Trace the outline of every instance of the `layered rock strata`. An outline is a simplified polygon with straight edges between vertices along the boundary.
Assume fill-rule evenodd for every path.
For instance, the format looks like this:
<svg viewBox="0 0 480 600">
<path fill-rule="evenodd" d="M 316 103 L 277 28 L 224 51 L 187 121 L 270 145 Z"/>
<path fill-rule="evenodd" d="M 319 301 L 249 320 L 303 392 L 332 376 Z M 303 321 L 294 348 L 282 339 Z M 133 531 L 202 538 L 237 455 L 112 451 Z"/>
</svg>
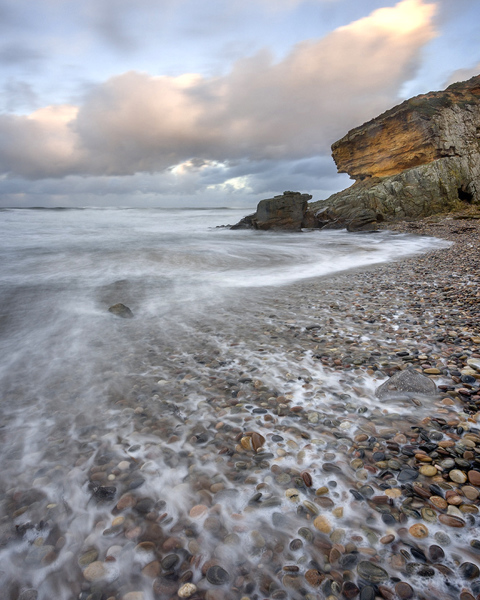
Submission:
<svg viewBox="0 0 480 600">
<path fill-rule="evenodd" d="M 350 132 L 332 145 L 332 154 L 340 173 L 348 173 L 356 182 L 349 188 L 332 196 L 326 200 L 314 203 L 309 207 L 321 218 L 327 216 L 325 227 L 341 227 L 355 219 L 358 213 L 381 215 L 388 220 L 403 218 L 417 218 L 457 209 L 465 203 L 480 204 L 480 75 L 468 81 L 454 84 L 442 92 L 433 92 L 408 100 Z"/>
</svg>

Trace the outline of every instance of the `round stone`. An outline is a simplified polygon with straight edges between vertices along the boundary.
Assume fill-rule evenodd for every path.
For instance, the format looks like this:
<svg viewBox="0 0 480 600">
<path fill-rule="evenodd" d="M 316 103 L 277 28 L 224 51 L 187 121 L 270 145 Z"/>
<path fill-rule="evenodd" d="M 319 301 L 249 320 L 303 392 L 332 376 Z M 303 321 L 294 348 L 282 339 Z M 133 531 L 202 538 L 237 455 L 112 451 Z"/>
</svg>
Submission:
<svg viewBox="0 0 480 600">
<path fill-rule="evenodd" d="M 84 567 L 92 563 L 97 560 L 99 552 L 94 548 L 92 548 L 83 553 L 78 559 L 78 562 L 79 566 Z"/>
<path fill-rule="evenodd" d="M 384 545 L 390 544 L 391 543 L 395 540 L 395 536 L 393 534 L 389 534 L 385 536 L 384 536 L 380 539 L 380 543 Z"/>
<path fill-rule="evenodd" d="M 414 591 L 413 589 L 408 583 L 404 582 L 398 582 L 395 587 L 395 591 L 398 596 L 401 600 L 407 600 L 413 597 L 414 595 Z"/>
<path fill-rule="evenodd" d="M 197 590 L 197 588 L 194 584 L 190 583 L 186 583 L 179 589 L 177 593 L 180 598 L 188 598 L 194 594 Z"/>
<path fill-rule="evenodd" d="M 295 551 L 296 551 L 303 547 L 303 543 L 299 538 L 292 540 L 289 545 L 290 550 Z"/>
<path fill-rule="evenodd" d="M 419 472 L 423 475 L 427 477 L 431 477 L 436 476 L 438 472 L 437 468 L 431 465 L 422 465 L 419 470 Z"/>
<path fill-rule="evenodd" d="M 458 517 L 452 515 L 446 514 L 441 514 L 438 518 L 441 523 L 448 526 L 458 528 L 464 527 L 466 522 L 462 519 Z"/>
<path fill-rule="evenodd" d="M 440 546 L 436 545 L 431 545 L 429 548 L 430 559 L 431 558 L 433 562 L 438 562 L 444 559 L 445 555 L 444 551 L 443 550 Z"/>
<path fill-rule="evenodd" d="M 365 586 L 361 589 L 360 596 L 360 600 L 375 600 L 376 594 L 375 588 L 371 586 L 367 585 L 369 586 Z"/>
<path fill-rule="evenodd" d="M 324 575 L 317 570 L 315 569 L 311 569 L 306 571 L 305 576 L 306 581 L 308 582 L 310 586 L 315 587 L 319 587 L 325 578 L 325 575 Z"/>
<path fill-rule="evenodd" d="M 377 584 L 385 581 L 389 579 L 388 573 L 382 568 L 369 561 L 361 561 L 357 566 L 357 572 L 360 577 L 368 582 Z"/>
<path fill-rule="evenodd" d="M 447 508 L 448 504 L 445 499 L 439 496 L 431 496 L 429 499 L 430 503 L 436 508 L 443 510 Z"/>
<path fill-rule="evenodd" d="M 116 508 L 120 511 L 122 511 L 128 508 L 134 507 L 136 504 L 136 498 L 130 494 L 124 494 L 119 500 L 116 506 Z"/>
<path fill-rule="evenodd" d="M 161 562 L 162 568 L 166 570 L 167 571 L 171 570 L 178 562 L 179 560 L 179 556 L 175 554 L 170 554 L 163 558 Z"/>
<path fill-rule="evenodd" d="M 83 576 L 87 581 L 94 582 L 103 579 L 106 573 L 106 569 L 102 561 L 94 561 L 87 566 L 83 572 Z"/>
<path fill-rule="evenodd" d="M 479 496 L 480 495 L 479 490 L 471 486 L 466 486 L 462 487 L 462 491 L 465 496 L 468 500 L 472 501 L 476 500 Z"/>
<path fill-rule="evenodd" d="M 155 560 L 156 561 L 152 561 L 146 565 L 145 566 L 142 570 L 142 574 L 153 579 L 154 579 L 160 574 L 161 570 L 161 566 L 160 562 Z"/>
<path fill-rule="evenodd" d="M 246 437 L 242 437 L 240 441 L 241 445 L 245 450 L 250 451 L 248 450 L 253 450 L 252 440 L 251 436 L 244 436 Z"/>
<path fill-rule="evenodd" d="M 468 562 L 466 562 L 460 565 L 460 574 L 462 578 L 466 580 L 470 580 L 478 578 L 479 574 L 480 574 L 480 570 L 476 564 Z"/>
<path fill-rule="evenodd" d="M 400 472 L 397 478 L 398 482 L 403 482 L 412 481 L 418 478 L 418 473 L 415 469 L 407 467 L 401 471 Z"/>
<path fill-rule="evenodd" d="M 480 486 L 480 472 L 475 470 L 472 470 L 468 471 L 468 479 L 470 483 L 476 486 Z"/>
<path fill-rule="evenodd" d="M 342 593 L 348 600 L 351 600 L 357 596 L 360 590 L 354 582 L 353 582 L 348 581 L 343 584 Z"/>
<path fill-rule="evenodd" d="M 332 526 L 329 521 L 325 516 L 321 515 L 320 515 L 315 518 L 315 519 L 313 523 L 315 528 L 323 533 L 329 534 L 332 530 Z"/>
<path fill-rule="evenodd" d="M 200 504 L 195 506 L 190 510 L 189 514 L 191 518 L 199 518 L 201 517 L 208 512 L 208 507 Z"/>
<path fill-rule="evenodd" d="M 437 531 L 434 535 L 435 540 L 440 544 L 443 546 L 447 546 L 451 544 L 451 540 L 449 536 L 445 533 L 441 531 Z"/>
<path fill-rule="evenodd" d="M 426 507 L 425 507 L 421 509 L 421 514 L 423 519 L 426 521 L 431 523 L 436 522 L 437 518 L 437 514 L 436 513 L 433 509 Z"/>
<path fill-rule="evenodd" d="M 305 527 L 302 527 L 298 530 L 298 534 L 308 542 L 312 542 L 314 537 L 312 532 L 309 528 Z"/>
<path fill-rule="evenodd" d="M 299 492 L 296 488 L 290 488 L 286 490 L 285 495 L 291 502 L 298 502 L 299 500 Z"/>
<path fill-rule="evenodd" d="M 466 474 L 458 469 L 453 469 L 453 470 L 449 472 L 449 477 L 452 481 L 456 483 L 461 484 L 465 483 L 467 481 L 467 477 Z"/>
<path fill-rule="evenodd" d="M 207 580 L 213 585 L 224 585 L 230 581 L 230 577 L 228 572 L 219 565 L 215 565 L 210 567 L 207 571 L 206 576 Z"/>
<path fill-rule="evenodd" d="M 413 537 L 421 539 L 427 537 L 429 534 L 427 527 L 421 523 L 418 523 L 413 525 L 409 528 L 409 532 Z"/>
</svg>

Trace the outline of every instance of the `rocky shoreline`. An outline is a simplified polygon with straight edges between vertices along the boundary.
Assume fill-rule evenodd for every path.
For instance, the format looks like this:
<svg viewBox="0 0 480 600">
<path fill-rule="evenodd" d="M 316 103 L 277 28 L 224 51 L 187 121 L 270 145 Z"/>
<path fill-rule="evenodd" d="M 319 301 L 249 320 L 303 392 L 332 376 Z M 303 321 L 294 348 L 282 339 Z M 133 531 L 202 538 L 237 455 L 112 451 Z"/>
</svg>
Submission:
<svg viewBox="0 0 480 600">
<path fill-rule="evenodd" d="M 480 323 L 477 315 L 480 295 L 479 247 L 480 221 L 469 214 L 387 224 L 393 231 L 437 236 L 454 242 L 451 247 L 400 261 L 253 295 L 249 318 L 238 327 L 231 312 L 202 329 L 202 339 L 191 339 L 191 354 L 154 353 L 154 340 L 145 340 L 145 352 L 123 390 L 110 393 L 110 414 L 80 417 L 77 437 L 55 440 L 49 463 L 22 476 L 6 494 L 0 533 L 0 546 L 12 551 L 13 579 L 7 587 L 10 600 L 42 600 L 54 589 L 59 597 L 86 600 L 247 600 L 420 599 L 474 600 L 480 597 Z M 410 367 L 435 382 L 439 392 L 434 398 L 419 396 L 396 401 L 376 399 L 375 390 L 392 375 Z M 72 515 L 71 502 L 82 507 L 85 531 Z M 159 379 L 156 360 L 160 360 L 163 376 Z"/>
</svg>

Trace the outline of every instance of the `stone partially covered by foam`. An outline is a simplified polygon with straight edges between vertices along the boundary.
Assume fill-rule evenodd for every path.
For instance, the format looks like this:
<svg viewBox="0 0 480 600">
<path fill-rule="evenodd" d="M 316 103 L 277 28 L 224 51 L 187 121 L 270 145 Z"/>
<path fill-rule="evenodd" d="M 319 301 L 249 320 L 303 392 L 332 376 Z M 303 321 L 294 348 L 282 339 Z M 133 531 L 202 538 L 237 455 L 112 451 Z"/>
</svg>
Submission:
<svg viewBox="0 0 480 600">
<path fill-rule="evenodd" d="M 435 383 L 427 377 L 410 368 L 397 372 L 392 376 L 377 389 L 375 393 L 376 397 L 382 400 L 401 398 L 410 398 L 418 395 L 423 396 L 433 396 L 437 394 L 437 388 Z"/>
</svg>

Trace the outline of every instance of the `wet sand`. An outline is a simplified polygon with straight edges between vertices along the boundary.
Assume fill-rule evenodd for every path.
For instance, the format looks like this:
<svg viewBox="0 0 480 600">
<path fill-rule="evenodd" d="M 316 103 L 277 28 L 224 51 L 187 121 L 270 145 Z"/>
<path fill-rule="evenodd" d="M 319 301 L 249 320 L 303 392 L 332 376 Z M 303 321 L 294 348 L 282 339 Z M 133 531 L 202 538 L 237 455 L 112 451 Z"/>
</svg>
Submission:
<svg viewBox="0 0 480 600">
<path fill-rule="evenodd" d="M 479 221 L 447 218 L 395 224 L 394 230 L 442 237 L 455 242 L 450 248 L 377 267 L 263 292 L 252 292 L 251 305 L 241 327 L 235 326 L 235 306 L 200 327 L 202 335 L 191 339 L 191 354 L 181 356 L 158 344 L 154 332 L 145 343 L 145 355 L 125 358 L 128 373 L 109 391 L 107 412 L 78 412 L 73 431 L 70 421 L 46 439 L 47 451 L 25 465 L 18 481 L 11 481 L 2 508 L 0 539 L 3 589 L 9 599 L 149 600 L 187 598 L 213 600 L 261 599 L 409 598 L 471 600 L 479 595 L 480 535 L 480 427 L 476 420 L 480 403 L 480 282 Z M 437 383 L 438 397 L 379 402 L 374 390 L 391 375 L 410 366 Z M 6 429 L 1 434 L 12 449 L 5 459 L 7 468 L 20 459 Z M 178 327 L 178 335 L 192 335 Z"/>
</svg>

